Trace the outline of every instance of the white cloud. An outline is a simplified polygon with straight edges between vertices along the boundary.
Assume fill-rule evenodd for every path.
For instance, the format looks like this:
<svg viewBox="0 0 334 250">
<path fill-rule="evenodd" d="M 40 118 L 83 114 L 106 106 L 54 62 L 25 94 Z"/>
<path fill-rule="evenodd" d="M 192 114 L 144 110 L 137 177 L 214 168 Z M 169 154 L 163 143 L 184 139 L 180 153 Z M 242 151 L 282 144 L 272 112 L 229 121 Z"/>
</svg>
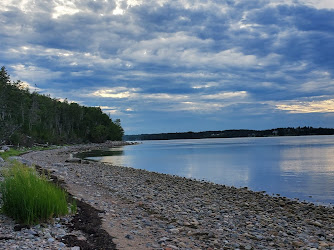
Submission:
<svg viewBox="0 0 334 250">
<path fill-rule="evenodd" d="M 123 9 L 122 9 L 121 5 L 122 1 L 117 0 L 116 3 L 116 7 L 113 11 L 112 13 L 115 15 L 123 15 L 125 10 Z"/>
<path fill-rule="evenodd" d="M 196 112 L 200 112 L 211 113 L 216 112 L 221 109 L 229 105 L 225 103 L 210 103 L 195 101 L 189 101 L 185 102 L 181 102 L 173 105 L 173 110 L 187 111 Z"/>
<path fill-rule="evenodd" d="M 90 94 L 88 94 L 88 96 L 92 95 L 93 96 L 108 98 L 114 98 L 118 99 L 129 98 L 133 98 L 138 96 L 138 94 L 137 92 L 141 89 L 135 88 L 117 87 L 116 88 L 108 89 L 101 89 L 94 92 Z"/>
<path fill-rule="evenodd" d="M 3 7 L 4 7 L 6 11 L 13 7 L 17 8 L 24 12 L 30 12 L 35 10 L 35 4 L 34 4 L 29 0 L 3 0 L 1 3 Z"/>
<path fill-rule="evenodd" d="M 214 94 L 206 95 L 202 95 L 201 98 L 204 99 L 221 100 L 229 99 L 234 98 L 232 99 L 240 98 L 244 98 L 248 96 L 248 93 L 245 91 L 237 91 L 233 92 L 222 92 Z"/>
<path fill-rule="evenodd" d="M 81 11 L 78 8 L 73 1 L 61 0 L 54 0 L 55 7 L 53 9 L 52 17 L 56 19 L 64 15 L 73 15 Z"/>
<path fill-rule="evenodd" d="M 292 101 L 280 104 L 276 104 L 276 108 L 280 110 L 287 111 L 290 113 L 330 113 L 334 112 L 334 99 L 326 99 L 328 100 L 300 101 Z"/>
<path fill-rule="evenodd" d="M 207 83 L 202 83 L 193 85 L 192 88 L 195 89 L 202 89 L 215 87 L 219 86 L 219 83 L 217 82 L 205 82 Z M 197 77 L 203 76 L 201 77 L 206 77 L 200 74 L 197 75 L 200 75 Z"/>
<path fill-rule="evenodd" d="M 334 1 L 332 0 L 299 0 L 299 2 L 310 6 L 319 9 L 334 9 Z"/>
<path fill-rule="evenodd" d="M 214 94 L 202 94 L 198 93 L 188 94 L 155 93 L 144 93 L 142 89 L 136 88 L 114 87 L 116 88 L 101 89 L 84 95 L 89 96 L 102 97 L 106 99 L 126 99 L 126 100 L 136 104 L 136 111 L 141 110 L 171 111 L 175 111 L 206 112 L 214 112 L 228 106 L 240 103 L 246 103 L 249 96 L 246 91 L 227 92 L 221 92 Z M 128 107 L 123 110 L 128 112 L 135 111 L 131 108 Z"/>
<path fill-rule="evenodd" d="M 63 72 L 54 72 L 47 68 L 43 68 L 31 65 L 30 65 L 17 64 L 10 67 L 14 69 L 14 77 L 18 79 L 23 79 L 28 82 L 35 84 L 44 83 L 48 80 L 53 80 L 59 77 L 61 77 L 62 73 Z"/>
<path fill-rule="evenodd" d="M 106 67 L 129 68 L 126 61 L 124 61 L 119 58 L 114 56 L 110 56 L 106 58 L 101 55 L 100 53 L 80 52 L 72 50 L 51 48 L 46 48 L 42 46 L 38 45 L 26 45 L 24 46 L 14 47 L 10 49 L 11 56 L 19 57 L 23 55 L 27 55 L 27 56 L 32 54 L 36 57 L 41 57 L 56 61 L 64 65 L 70 65 L 76 67 L 84 66 L 85 67 L 92 67 L 98 65 Z M 90 72 L 88 70 L 86 73 Z"/>
<path fill-rule="evenodd" d="M 333 50 L 330 11 L 320 11 L 316 9 L 334 9 L 334 0 L 285 0 L 253 1 L 236 0 L 232 1 L 174 0 L 51 0 L 3 0 L 0 12 L 0 23 L 4 26 L 0 29 L 1 45 L 0 57 L 15 81 L 19 78 L 34 91 L 34 83 L 45 93 L 78 100 L 94 106 L 100 104 L 112 113 L 126 115 L 132 113 L 141 114 L 152 110 L 202 112 L 219 112 L 234 104 L 238 111 L 247 113 L 246 106 L 266 115 L 276 109 L 292 113 L 331 112 L 334 89 L 333 70 L 330 54 Z M 260 110 L 261 101 L 273 101 L 265 104 L 265 110 Z M 288 97 L 291 101 L 276 101 Z M 326 98 L 318 97 L 327 94 Z"/>
<path fill-rule="evenodd" d="M 37 87 L 30 83 L 25 81 L 23 81 L 21 82 L 21 86 L 23 89 L 27 89 L 31 92 L 35 91 L 38 92 L 42 91 L 42 89 Z"/>
<path fill-rule="evenodd" d="M 150 40 L 145 40 L 138 43 L 134 43 L 130 48 L 125 49 L 122 53 L 123 58 L 138 63 L 155 63 L 159 65 L 167 64 L 176 67 L 180 66 L 193 67 L 209 67 L 218 68 L 226 66 L 245 67 L 253 67 L 277 64 L 280 56 L 274 53 L 267 55 L 263 58 L 259 58 L 255 55 L 243 53 L 236 48 L 230 48 L 216 53 L 209 49 L 214 45 L 213 40 L 209 39 L 201 39 L 188 35 L 183 32 L 179 32 L 172 34 L 161 34 L 158 38 L 154 38 Z"/>
<path fill-rule="evenodd" d="M 119 108 L 110 106 L 97 106 L 95 107 L 100 107 L 103 112 L 107 114 L 117 115 L 122 113 L 121 112 L 120 113 Z"/>
<path fill-rule="evenodd" d="M 296 0 L 271 0 L 266 3 L 270 6 L 285 5 L 295 5 L 297 4 Z"/>
</svg>

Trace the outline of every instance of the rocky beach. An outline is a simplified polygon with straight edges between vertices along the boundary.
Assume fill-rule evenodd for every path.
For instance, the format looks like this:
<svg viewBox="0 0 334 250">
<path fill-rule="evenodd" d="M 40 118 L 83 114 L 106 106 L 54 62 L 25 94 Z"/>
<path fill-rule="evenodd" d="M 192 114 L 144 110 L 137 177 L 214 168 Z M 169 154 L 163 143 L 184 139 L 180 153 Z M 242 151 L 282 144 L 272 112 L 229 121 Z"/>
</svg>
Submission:
<svg viewBox="0 0 334 250">
<path fill-rule="evenodd" d="M 334 208 L 288 199 L 284 197 L 273 197 L 261 192 L 254 192 L 247 189 L 231 187 L 179 177 L 119 166 L 114 166 L 96 162 L 74 160 L 69 156 L 79 152 L 115 146 L 106 144 L 83 145 L 62 147 L 55 149 L 28 153 L 22 156 L 24 160 L 47 170 L 81 203 L 89 205 L 102 224 L 97 224 L 86 231 L 84 217 L 77 219 L 73 216 L 55 219 L 53 223 L 38 225 L 31 228 L 14 229 L 16 224 L 5 216 L 1 215 L 0 249 L 93 249 L 131 249 L 334 249 Z M 106 240 L 102 246 L 93 242 Z M 107 234 L 103 239 L 97 240 L 97 236 Z"/>
</svg>

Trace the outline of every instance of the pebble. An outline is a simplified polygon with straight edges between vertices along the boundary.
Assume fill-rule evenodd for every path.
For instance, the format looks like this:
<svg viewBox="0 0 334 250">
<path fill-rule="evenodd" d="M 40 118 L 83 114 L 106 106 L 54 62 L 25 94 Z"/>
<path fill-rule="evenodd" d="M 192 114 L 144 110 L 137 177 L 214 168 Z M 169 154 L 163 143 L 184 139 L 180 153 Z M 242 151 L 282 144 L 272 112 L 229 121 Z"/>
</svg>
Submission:
<svg viewBox="0 0 334 250">
<path fill-rule="evenodd" d="M 58 168 L 55 174 L 63 176 L 66 183 L 80 188 L 81 197 L 106 213 L 100 215 L 110 219 L 106 223 L 112 229 L 123 235 L 120 239 L 125 241 L 123 248 L 130 244 L 143 242 L 143 248 L 190 249 L 288 249 L 298 248 L 309 249 L 313 248 L 326 249 L 334 249 L 334 208 L 291 200 L 280 196 L 271 196 L 262 192 L 254 192 L 248 189 L 231 187 L 216 184 L 126 167 L 111 166 L 100 163 L 77 164 L 67 163 L 65 171 L 65 161 L 68 157 L 70 150 L 79 152 L 87 149 L 82 146 L 68 146 L 70 147 L 31 153 L 21 156 L 30 161 L 37 162 L 46 169 Z M 57 238 L 55 234 L 62 234 L 55 225 L 49 232 L 56 244 Z M 40 235 L 41 241 L 47 241 L 48 237 L 34 228 Z M 19 245 L 16 239 L 12 244 Z M 60 163 L 55 165 L 49 162 Z"/>
<path fill-rule="evenodd" d="M 56 240 L 53 238 L 49 238 L 48 241 L 50 243 L 54 242 Z"/>
<path fill-rule="evenodd" d="M 178 234 L 179 233 L 179 229 L 175 228 L 170 229 L 168 230 L 173 234 Z"/>
<path fill-rule="evenodd" d="M 39 225 L 31 226 L 30 230 L 26 228 L 22 228 L 19 230 L 14 230 L 14 228 L 17 224 L 10 218 L 0 213 L 0 249 L 60 249 L 71 249 L 62 242 L 58 241 L 66 232 L 67 228 L 66 225 L 60 224 L 56 226 L 56 225 L 52 223 L 43 225 L 46 227 L 42 227 Z"/>
<path fill-rule="evenodd" d="M 133 240 L 135 238 L 131 235 L 128 234 L 124 237 L 130 240 Z"/>
</svg>

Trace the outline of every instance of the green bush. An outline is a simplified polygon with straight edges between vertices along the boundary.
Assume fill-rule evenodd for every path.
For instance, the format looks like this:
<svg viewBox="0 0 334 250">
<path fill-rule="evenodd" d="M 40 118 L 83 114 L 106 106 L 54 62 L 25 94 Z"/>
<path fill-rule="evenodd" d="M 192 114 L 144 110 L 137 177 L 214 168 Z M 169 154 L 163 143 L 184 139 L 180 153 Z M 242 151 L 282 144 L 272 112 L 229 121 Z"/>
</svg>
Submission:
<svg viewBox="0 0 334 250">
<path fill-rule="evenodd" d="M 35 224 L 49 219 L 55 216 L 59 216 L 68 214 L 69 210 L 68 208 L 67 195 L 65 191 L 56 186 L 52 183 L 48 181 L 47 177 L 43 176 L 39 176 L 35 169 L 29 168 L 15 161 L 6 173 L 4 173 L 4 180 L 0 185 L 0 190 L 2 194 L 2 198 L 3 202 L 2 207 L 3 212 L 17 221 L 21 223 L 30 224 Z M 75 204 L 70 207 L 75 209 Z"/>
</svg>

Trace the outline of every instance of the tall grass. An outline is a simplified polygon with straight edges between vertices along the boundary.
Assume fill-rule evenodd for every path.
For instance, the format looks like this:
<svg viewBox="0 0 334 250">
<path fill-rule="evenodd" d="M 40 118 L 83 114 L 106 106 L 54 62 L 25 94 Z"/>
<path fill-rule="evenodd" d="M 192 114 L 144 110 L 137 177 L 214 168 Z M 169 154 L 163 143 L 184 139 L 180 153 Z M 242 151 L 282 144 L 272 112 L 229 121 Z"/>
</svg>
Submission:
<svg viewBox="0 0 334 250">
<path fill-rule="evenodd" d="M 0 185 L 0 190 L 2 194 L 3 205 L 2 206 L 2 211 L 9 216 L 21 223 L 30 224 L 35 224 L 49 219 L 55 216 L 67 215 L 69 211 L 68 209 L 67 196 L 66 192 L 53 184 L 54 183 L 49 182 L 46 176 L 39 176 L 35 169 L 29 168 L 17 162 L 13 162 L 12 165 L 4 175 L 4 180 Z"/>
</svg>

